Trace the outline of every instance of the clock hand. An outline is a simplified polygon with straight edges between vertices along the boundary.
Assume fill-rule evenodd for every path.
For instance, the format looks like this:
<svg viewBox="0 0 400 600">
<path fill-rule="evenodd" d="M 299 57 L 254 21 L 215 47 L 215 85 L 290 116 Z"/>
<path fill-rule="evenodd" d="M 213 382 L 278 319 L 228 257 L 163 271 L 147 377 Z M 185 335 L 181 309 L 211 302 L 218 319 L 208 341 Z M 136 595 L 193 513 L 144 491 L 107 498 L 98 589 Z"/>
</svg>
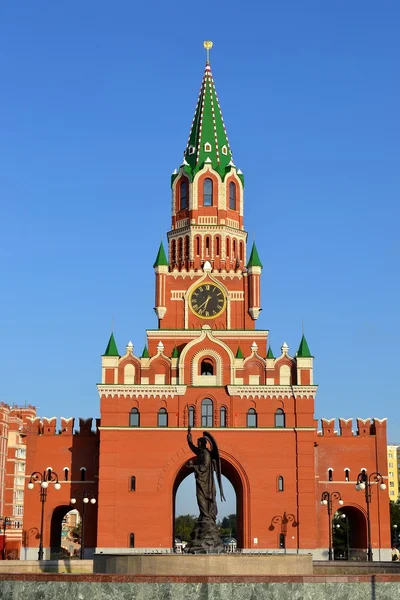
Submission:
<svg viewBox="0 0 400 600">
<path fill-rule="evenodd" d="M 211 298 L 211 296 L 208 296 L 206 300 L 198 307 L 200 309 L 205 305 L 208 303 Z"/>
</svg>

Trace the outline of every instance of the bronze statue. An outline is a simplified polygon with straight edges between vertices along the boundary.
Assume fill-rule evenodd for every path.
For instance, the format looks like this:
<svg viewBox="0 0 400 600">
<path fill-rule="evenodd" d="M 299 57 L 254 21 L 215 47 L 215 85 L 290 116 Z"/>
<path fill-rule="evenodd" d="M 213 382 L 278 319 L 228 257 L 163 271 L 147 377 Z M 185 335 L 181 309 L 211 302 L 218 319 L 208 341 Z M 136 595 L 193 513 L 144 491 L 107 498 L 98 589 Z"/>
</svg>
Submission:
<svg viewBox="0 0 400 600">
<path fill-rule="evenodd" d="M 195 528 L 193 539 L 186 545 L 185 552 L 194 553 L 221 552 L 223 548 L 216 523 L 217 512 L 216 491 L 216 487 L 214 477 L 214 471 L 216 474 L 220 492 L 221 501 L 225 500 L 222 484 L 221 463 L 217 444 L 212 435 L 208 432 L 203 432 L 203 437 L 198 438 L 196 447 L 192 440 L 191 427 L 188 428 L 187 440 L 189 447 L 194 453 L 196 457 L 187 463 L 187 467 L 193 469 L 196 482 L 196 497 L 200 513 Z M 208 449 L 207 442 L 209 442 L 211 449 Z"/>
</svg>

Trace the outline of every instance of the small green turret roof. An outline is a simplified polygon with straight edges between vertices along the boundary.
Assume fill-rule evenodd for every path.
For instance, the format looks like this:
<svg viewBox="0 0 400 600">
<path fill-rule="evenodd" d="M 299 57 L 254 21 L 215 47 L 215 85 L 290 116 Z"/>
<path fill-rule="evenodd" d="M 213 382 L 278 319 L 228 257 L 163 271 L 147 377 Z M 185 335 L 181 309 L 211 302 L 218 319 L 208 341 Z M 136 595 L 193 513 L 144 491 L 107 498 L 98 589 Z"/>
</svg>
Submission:
<svg viewBox="0 0 400 600">
<path fill-rule="evenodd" d="M 273 350 L 272 352 L 271 346 L 269 346 L 267 354 L 267 358 L 270 359 L 275 359 L 275 356 L 273 354 Z"/>
<path fill-rule="evenodd" d="M 115 340 L 113 333 L 111 333 L 111 335 L 109 339 L 108 344 L 105 351 L 103 356 L 119 356 L 119 355 Z"/>
<path fill-rule="evenodd" d="M 233 163 L 232 155 L 221 111 L 209 62 L 207 61 L 188 141 L 184 154 L 184 160 L 185 170 L 192 178 L 198 171 L 202 169 L 206 161 L 224 178 Z"/>
<path fill-rule="evenodd" d="M 312 357 L 305 337 L 303 333 L 301 340 L 297 354 L 297 357 Z"/>
<path fill-rule="evenodd" d="M 179 356 L 179 352 L 177 347 L 175 346 L 172 353 L 171 357 L 174 358 L 178 358 Z"/>
<path fill-rule="evenodd" d="M 141 358 L 150 358 L 149 351 L 148 353 L 147 345 L 145 345 L 145 346 L 142 353 Z"/>
<path fill-rule="evenodd" d="M 239 345 L 236 353 L 236 358 L 244 359 L 242 358 L 244 358 L 243 353 Z"/>
<path fill-rule="evenodd" d="M 161 241 L 157 255 L 156 259 L 153 265 L 153 269 L 154 268 L 158 266 L 168 266 L 168 260 L 167 260 L 164 248 L 162 241 Z"/>
<path fill-rule="evenodd" d="M 255 242 L 253 242 L 253 243 L 247 267 L 257 266 L 262 268 L 263 266 L 259 257 Z"/>
</svg>

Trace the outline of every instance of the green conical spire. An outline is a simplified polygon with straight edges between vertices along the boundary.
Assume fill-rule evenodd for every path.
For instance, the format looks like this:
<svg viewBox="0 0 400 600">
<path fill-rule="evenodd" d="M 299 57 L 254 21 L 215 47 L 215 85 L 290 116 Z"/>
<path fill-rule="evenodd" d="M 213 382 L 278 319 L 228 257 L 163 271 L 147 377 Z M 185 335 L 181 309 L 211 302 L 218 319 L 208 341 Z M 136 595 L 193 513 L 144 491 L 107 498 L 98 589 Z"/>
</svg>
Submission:
<svg viewBox="0 0 400 600">
<path fill-rule="evenodd" d="M 141 358 L 150 358 L 149 351 L 148 353 L 147 345 L 145 345 L 145 346 L 142 353 Z"/>
<path fill-rule="evenodd" d="M 212 168 L 219 172 L 223 179 L 233 162 L 232 155 L 215 87 L 210 65 L 207 61 L 195 112 L 184 157 L 185 170 L 193 177 L 204 166 L 205 161 L 211 162 Z"/>
<path fill-rule="evenodd" d="M 255 242 L 253 242 L 253 243 L 247 267 L 257 266 L 262 268 L 263 266 L 259 257 Z"/>
<path fill-rule="evenodd" d="M 269 346 L 267 354 L 267 358 L 270 359 L 275 359 L 275 356 L 273 354 L 273 350 L 272 352 L 271 346 Z"/>
<path fill-rule="evenodd" d="M 179 356 L 179 352 L 177 347 L 175 346 L 172 353 L 171 357 L 174 358 L 178 358 Z"/>
<path fill-rule="evenodd" d="M 158 266 L 168 266 L 168 260 L 167 260 L 164 248 L 162 241 L 161 241 L 157 255 L 156 259 L 153 265 L 153 269 L 154 268 Z"/>
<path fill-rule="evenodd" d="M 298 357 L 312 357 L 305 337 L 303 333 L 301 340 L 297 354 Z"/>
<path fill-rule="evenodd" d="M 236 353 L 236 358 L 242 359 L 244 358 L 243 353 L 240 347 L 239 345 Z"/>
<path fill-rule="evenodd" d="M 103 356 L 119 356 L 119 355 L 115 340 L 113 333 L 111 333 L 105 352 Z"/>
</svg>

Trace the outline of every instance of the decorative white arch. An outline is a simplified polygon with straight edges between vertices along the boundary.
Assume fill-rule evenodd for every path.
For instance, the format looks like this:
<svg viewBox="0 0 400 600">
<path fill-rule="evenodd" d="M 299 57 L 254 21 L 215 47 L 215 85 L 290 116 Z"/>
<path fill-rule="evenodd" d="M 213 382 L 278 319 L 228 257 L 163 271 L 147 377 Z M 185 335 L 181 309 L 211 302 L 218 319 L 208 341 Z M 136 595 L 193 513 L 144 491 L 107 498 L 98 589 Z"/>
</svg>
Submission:
<svg viewBox="0 0 400 600">
<path fill-rule="evenodd" d="M 223 342 L 214 337 L 210 326 L 206 325 L 205 324 L 199 337 L 194 339 L 185 346 L 179 358 L 179 385 L 184 385 L 185 375 L 185 366 L 187 354 L 194 346 L 201 344 L 203 350 L 205 346 L 201 343 L 207 338 L 215 344 L 223 348 L 227 355 L 228 353 L 231 373 L 230 374 L 230 384 L 234 384 L 235 372 L 235 362 L 234 355 L 231 349 Z M 221 375 L 222 377 L 222 370 Z"/>
<path fill-rule="evenodd" d="M 222 369 L 223 367 L 222 358 L 215 350 L 206 348 L 196 353 L 193 358 L 191 368 L 191 385 L 214 385 L 221 386 L 223 385 L 222 378 Z M 215 359 L 216 367 L 216 371 L 214 375 L 210 376 L 205 376 L 199 375 L 199 364 L 203 358 L 208 357 Z"/>
</svg>

